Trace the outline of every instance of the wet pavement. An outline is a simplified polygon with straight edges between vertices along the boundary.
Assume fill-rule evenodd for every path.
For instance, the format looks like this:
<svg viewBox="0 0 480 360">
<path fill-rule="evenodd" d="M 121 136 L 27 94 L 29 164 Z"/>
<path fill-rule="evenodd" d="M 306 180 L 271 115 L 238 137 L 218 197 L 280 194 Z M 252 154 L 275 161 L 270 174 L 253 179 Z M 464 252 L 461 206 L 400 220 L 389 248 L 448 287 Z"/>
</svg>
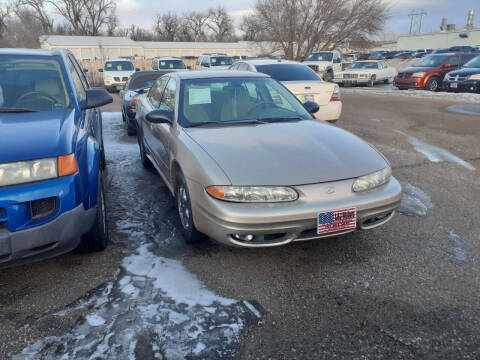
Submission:
<svg viewBox="0 0 480 360">
<path fill-rule="evenodd" d="M 206 241 L 194 246 L 186 245 L 181 237 L 173 200 L 159 176 L 141 165 L 135 137 L 127 137 L 119 113 L 105 113 L 104 126 L 107 161 L 106 185 L 112 246 L 103 253 L 90 255 L 68 254 L 53 260 L 0 271 L 0 359 L 151 359 L 365 359 L 384 358 L 395 359 L 480 358 L 480 317 L 479 280 L 480 229 L 478 169 L 480 165 L 479 129 L 477 117 L 445 112 L 445 104 L 433 101 L 347 93 L 344 97 L 344 113 L 338 125 L 366 139 L 391 159 L 394 175 L 401 181 L 405 194 L 400 211 L 389 224 L 374 230 L 350 234 L 340 237 L 270 249 L 232 249 Z M 105 110 L 117 111 L 118 102 Z"/>
</svg>

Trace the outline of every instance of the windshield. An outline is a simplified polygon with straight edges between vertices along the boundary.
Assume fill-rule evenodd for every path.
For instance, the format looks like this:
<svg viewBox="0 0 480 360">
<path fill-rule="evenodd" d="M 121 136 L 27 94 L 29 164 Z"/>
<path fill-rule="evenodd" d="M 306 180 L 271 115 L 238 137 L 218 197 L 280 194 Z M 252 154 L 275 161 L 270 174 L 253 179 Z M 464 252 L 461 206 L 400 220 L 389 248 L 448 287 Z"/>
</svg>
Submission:
<svg viewBox="0 0 480 360">
<path fill-rule="evenodd" d="M 299 64 L 272 64 L 270 65 L 260 65 L 256 66 L 257 71 L 263 73 L 270 75 L 273 78 L 278 81 L 322 81 L 315 72 L 305 65 Z"/>
<path fill-rule="evenodd" d="M 0 112 L 13 111 L 11 112 L 34 111 L 52 111 L 66 109 L 71 107 L 71 102 L 64 75 L 60 63 L 60 59 L 56 57 L 34 56 L 0 55 Z"/>
<path fill-rule="evenodd" d="M 321 52 L 317 53 L 312 53 L 312 54 L 308 56 L 307 60 L 310 61 L 332 61 L 333 55 L 333 53 L 329 52 Z"/>
<path fill-rule="evenodd" d="M 378 63 L 374 62 L 357 62 L 350 65 L 349 69 L 378 69 Z"/>
<path fill-rule="evenodd" d="M 232 65 L 234 61 L 233 58 L 229 57 L 211 57 L 211 65 L 214 66 L 227 66 Z"/>
<path fill-rule="evenodd" d="M 247 121 L 253 121 L 264 119 L 277 119 L 281 121 L 291 119 L 313 119 L 298 100 L 284 87 L 273 79 L 267 78 L 212 78 L 210 79 L 196 79 L 182 81 L 181 96 L 179 107 L 180 111 L 178 119 L 180 124 L 185 127 L 200 125 L 204 123 L 236 124 Z"/>
<path fill-rule="evenodd" d="M 443 55 L 430 55 L 428 56 L 423 58 L 414 64 L 413 66 L 418 67 L 437 67 L 449 56 Z"/>
<path fill-rule="evenodd" d="M 466 63 L 463 67 L 468 68 L 480 68 L 480 56 L 478 56 L 474 58 Z"/>
<path fill-rule="evenodd" d="M 186 67 L 182 60 L 159 60 L 158 65 L 158 69 L 186 69 Z"/>
<path fill-rule="evenodd" d="M 135 69 L 134 68 L 133 64 L 129 61 L 112 61 L 106 63 L 105 66 L 104 70 L 107 71 L 132 71 Z"/>
</svg>

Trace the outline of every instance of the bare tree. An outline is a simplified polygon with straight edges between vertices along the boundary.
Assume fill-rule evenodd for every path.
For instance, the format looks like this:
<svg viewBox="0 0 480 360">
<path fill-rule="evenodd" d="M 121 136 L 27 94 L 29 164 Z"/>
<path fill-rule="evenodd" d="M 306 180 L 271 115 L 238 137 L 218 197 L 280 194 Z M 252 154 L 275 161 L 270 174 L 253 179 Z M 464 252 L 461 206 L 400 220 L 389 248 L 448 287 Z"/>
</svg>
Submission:
<svg viewBox="0 0 480 360">
<path fill-rule="evenodd" d="M 115 0 L 81 0 L 84 4 L 84 6 L 87 17 L 87 35 L 96 36 L 100 34 L 102 27 L 107 26 L 112 23 L 115 24 L 116 20 L 116 16 L 115 12 L 116 8 L 116 4 Z"/>
<path fill-rule="evenodd" d="M 157 39 L 163 41 L 176 41 L 180 27 L 181 21 L 180 17 L 174 13 L 170 12 L 165 14 L 159 14 L 155 15 L 153 19 L 154 23 L 154 32 Z"/>
<path fill-rule="evenodd" d="M 54 29 L 53 18 L 47 13 L 45 5 L 47 1 L 45 0 L 17 0 L 13 2 L 15 14 L 20 17 L 23 9 L 27 9 L 31 10 L 30 15 L 37 19 L 41 25 L 43 34 L 51 34 Z"/>
<path fill-rule="evenodd" d="M 133 23 L 128 31 L 128 33 L 131 39 L 135 41 L 152 41 L 156 38 L 155 37 L 153 33 L 147 30 L 135 26 Z"/>
<path fill-rule="evenodd" d="M 287 59 L 298 59 L 306 57 L 314 50 L 330 50 L 340 47 L 344 47 L 354 43 L 363 43 L 368 42 L 370 37 L 376 34 L 382 29 L 387 18 L 387 6 L 385 0 L 257 0 L 254 14 L 244 19 L 242 29 L 250 40 L 266 40 L 280 43 Z"/>
<path fill-rule="evenodd" d="M 219 7 L 210 9 L 209 14 L 209 20 L 206 24 L 213 34 L 213 40 L 219 42 L 231 41 L 235 38 L 234 31 L 234 26 L 233 21 L 229 14 L 226 11 L 224 7 L 220 6 Z"/>
<path fill-rule="evenodd" d="M 79 35 L 88 35 L 87 26 L 87 21 L 84 1 L 80 0 L 47 0 L 50 5 L 66 20 L 73 30 L 74 34 Z"/>
<path fill-rule="evenodd" d="M 7 30 L 7 21 L 9 16 L 10 10 L 4 3 L 0 2 L 0 39 L 3 39 L 5 34 Z"/>
<path fill-rule="evenodd" d="M 197 42 L 202 41 L 206 41 L 207 39 L 206 30 L 206 26 L 210 18 L 210 12 L 205 13 L 197 12 L 190 12 L 185 15 L 184 24 L 190 33 L 191 41 Z"/>
</svg>

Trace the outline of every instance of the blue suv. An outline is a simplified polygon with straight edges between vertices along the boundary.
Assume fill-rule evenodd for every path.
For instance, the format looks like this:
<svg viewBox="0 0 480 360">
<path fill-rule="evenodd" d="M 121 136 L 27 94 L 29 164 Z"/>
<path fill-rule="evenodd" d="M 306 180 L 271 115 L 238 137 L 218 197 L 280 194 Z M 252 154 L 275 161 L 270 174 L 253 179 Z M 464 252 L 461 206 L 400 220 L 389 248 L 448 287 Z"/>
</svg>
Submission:
<svg viewBox="0 0 480 360">
<path fill-rule="evenodd" d="M 78 247 L 84 251 L 99 251 L 105 249 L 109 239 L 102 176 L 102 172 L 105 167 L 105 156 L 102 135 L 101 112 L 96 108 L 112 102 L 112 98 L 105 90 L 91 89 L 83 71 L 71 52 L 60 50 L 53 51 L 0 49 L 0 268 L 51 257 L 68 252 Z"/>
</svg>

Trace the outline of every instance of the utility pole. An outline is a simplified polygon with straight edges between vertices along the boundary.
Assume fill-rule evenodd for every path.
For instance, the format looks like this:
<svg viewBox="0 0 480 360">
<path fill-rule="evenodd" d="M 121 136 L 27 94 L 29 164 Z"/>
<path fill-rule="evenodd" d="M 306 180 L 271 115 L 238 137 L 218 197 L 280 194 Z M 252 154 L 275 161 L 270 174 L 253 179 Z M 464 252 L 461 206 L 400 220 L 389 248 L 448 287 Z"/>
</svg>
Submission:
<svg viewBox="0 0 480 360">
<path fill-rule="evenodd" d="M 423 16 L 425 16 L 428 14 L 423 10 L 415 10 L 408 14 L 408 16 L 411 17 L 411 20 L 409 35 L 414 34 L 421 33 L 422 28 Z"/>
</svg>

